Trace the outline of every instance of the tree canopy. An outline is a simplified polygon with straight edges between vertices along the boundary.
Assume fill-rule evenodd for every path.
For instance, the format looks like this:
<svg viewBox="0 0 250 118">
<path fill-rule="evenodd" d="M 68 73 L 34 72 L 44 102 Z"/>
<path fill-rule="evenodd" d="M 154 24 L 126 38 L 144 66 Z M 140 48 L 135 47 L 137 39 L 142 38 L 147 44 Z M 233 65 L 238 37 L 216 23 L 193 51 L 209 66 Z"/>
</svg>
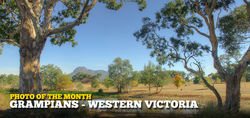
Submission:
<svg viewBox="0 0 250 118">
<path fill-rule="evenodd" d="M 36 32 L 45 37 L 50 37 L 50 41 L 52 44 L 61 46 L 63 43 L 70 42 L 74 47 L 77 43 L 74 38 L 77 31 L 75 30 L 74 26 L 86 23 L 89 15 L 89 12 L 96 4 L 98 2 L 105 4 L 107 9 L 115 10 L 119 10 L 123 6 L 124 2 L 135 2 L 139 5 L 139 10 L 143 10 L 146 6 L 146 0 L 123 0 L 119 1 L 115 0 L 45 0 L 33 1 L 23 0 L 19 1 L 13 0 L 5 0 L 0 2 L 0 23 L 1 21 L 0 30 L 1 34 L 0 35 L 0 44 L 4 42 L 10 44 L 17 46 L 20 46 L 19 35 L 20 30 L 22 26 L 21 22 L 23 14 L 22 12 L 26 12 L 32 17 L 32 21 L 36 28 Z M 58 4 L 64 6 L 63 9 L 55 6 Z M 26 8 L 27 11 L 23 9 L 17 8 L 22 6 Z M 72 19 L 71 21 L 67 19 Z"/>
<path fill-rule="evenodd" d="M 123 92 L 121 91 L 128 88 L 129 80 L 130 75 L 131 77 L 132 71 L 133 69 L 131 64 L 130 64 L 129 60 L 125 59 L 126 60 L 123 60 L 119 57 L 117 57 L 113 62 L 113 63 L 108 66 L 109 78 L 112 80 L 114 85 L 117 89 L 119 93 Z"/>
<path fill-rule="evenodd" d="M 61 77 L 63 74 L 62 70 L 58 67 L 52 64 L 47 64 L 49 65 L 45 65 L 41 67 L 41 77 L 43 84 L 47 86 L 51 89 L 55 89 L 56 87 L 56 85 L 58 81 L 59 77 Z"/>
<path fill-rule="evenodd" d="M 244 5 L 235 7 L 233 11 L 228 12 L 231 9 L 235 1 L 233 0 L 195 0 L 197 1 L 189 0 L 173 0 L 166 3 L 164 7 L 154 15 L 157 17 L 153 20 L 148 17 L 143 18 L 143 24 L 140 30 L 136 31 L 134 35 L 138 41 L 142 42 L 142 44 L 147 46 L 147 48 L 152 49 L 151 56 L 155 56 L 160 64 L 167 64 L 172 67 L 174 63 L 182 61 L 184 64 L 184 68 L 193 73 L 201 77 L 201 78 L 205 83 L 216 95 L 218 99 L 219 106 L 222 106 L 222 101 L 220 96 L 216 89 L 207 82 L 204 76 L 200 58 L 205 54 L 210 53 L 213 59 L 215 68 L 228 85 L 227 86 L 226 108 L 230 111 L 239 111 L 240 85 L 240 80 L 250 61 L 250 51 L 249 38 L 250 4 L 247 0 L 243 0 L 245 4 Z M 241 51 L 244 46 L 248 47 L 246 51 L 237 63 L 233 72 L 226 70 L 222 65 L 222 63 L 219 59 L 218 50 L 223 50 L 225 53 L 230 54 Z M 161 34 L 169 31 L 173 31 L 175 35 L 166 36 Z M 193 34 L 198 34 L 204 38 L 199 39 L 194 39 Z M 210 45 L 201 42 L 205 39 L 209 39 Z M 227 12 L 229 13 L 221 17 L 220 15 L 221 11 Z M 235 89 L 231 88 L 235 87 Z"/>
</svg>

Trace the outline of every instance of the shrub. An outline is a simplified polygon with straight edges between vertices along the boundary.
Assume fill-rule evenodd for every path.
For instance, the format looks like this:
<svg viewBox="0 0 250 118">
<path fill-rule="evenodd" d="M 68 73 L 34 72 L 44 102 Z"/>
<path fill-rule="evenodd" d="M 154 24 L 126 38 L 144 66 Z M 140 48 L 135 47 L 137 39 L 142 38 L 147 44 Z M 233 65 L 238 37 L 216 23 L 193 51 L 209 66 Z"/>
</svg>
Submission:
<svg viewBox="0 0 250 118">
<path fill-rule="evenodd" d="M 65 89 L 73 87 L 71 86 L 73 85 L 69 75 L 61 75 L 63 76 L 59 77 L 58 82 L 57 80 L 56 88 L 59 89 Z"/>
<path fill-rule="evenodd" d="M 105 78 L 103 81 L 104 86 L 108 89 L 112 86 L 113 83 L 111 79 L 109 78 Z"/>
<path fill-rule="evenodd" d="M 201 79 L 199 76 L 195 76 L 194 80 L 193 78 L 193 83 L 195 84 L 199 84 Z"/>
<path fill-rule="evenodd" d="M 98 93 L 103 93 L 103 89 L 101 87 L 98 91 Z"/>
<path fill-rule="evenodd" d="M 79 90 L 82 90 L 83 88 L 83 86 L 81 82 L 77 82 L 76 84 L 76 88 Z"/>
<path fill-rule="evenodd" d="M 222 83 L 221 79 L 219 78 L 216 79 L 216 84 Z"/>
<path fill-rule="evenodd" d="M 49 65 L 45 65 L 41 67 L 41 73 L 40 71 L 41 78 L 43 85 L 47 86 L 48 87 L 50 88 L 48 89 L 55 89 L 56 87 L 57 82 L 58 78 L 62 76 L 63 74 L 62 75 L 62 70 L 58 67 L 52 64 L 47 64 Z"/>
<path fill-rule="evenodd" d="M 137 87 L 139 84 L 140 83 L 136 80 L 130 80 L 129 83 L 130 86 L 133 87 Z"/>
<path fill-rule="evenodd" d="M 95 79 L 91 81 L 91 86 L 92 88 L 96 88 L 99 87 L 99 83 L 100 84 L 98 80 L 96 79 Z"/>
<path fill-rule="evenodd" d="M 177 89 L 181 86 L 182 82 L 182 77 L 180 75 L 176 75 L 173 79 L 174 80 L 174 84 L 177 88 Z"/>
</svg>

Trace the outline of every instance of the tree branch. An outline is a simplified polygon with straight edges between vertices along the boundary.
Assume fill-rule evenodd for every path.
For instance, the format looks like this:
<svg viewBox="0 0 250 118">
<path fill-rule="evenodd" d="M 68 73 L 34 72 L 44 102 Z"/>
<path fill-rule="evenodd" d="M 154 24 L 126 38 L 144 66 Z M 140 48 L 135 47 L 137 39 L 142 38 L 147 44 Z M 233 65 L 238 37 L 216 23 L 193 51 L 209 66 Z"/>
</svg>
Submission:
<svg viewBox="0 0 250 118">
<path fill-rule="evenodd" d="M 190 2 L 196 5 L 196 11 L 205 21 L 205 22 L 209 28 L 209 22 L 206 16 L 202 13 L 201 12 L 199 9 L 200 9 L 200 6 L 198 1 L 194 2 L 193 0 L 190 0 Z"/>
<path fill-rule="evenodd" d="M 85 3 L 84 7 L 83 8 L 79 17 L 74 21 L 70 23 L 69 23 L 65 26 L 60 27 L 58 28 L 48 29 L 46 37 L 47 36 L 54 34 L 60 33 L 71 29 L 76 26 L 80 24 L 83 19 L 85 15 L 87 15 L 88 12 L 94 7 L 97 2 L 97 0 L 93 0 L 91 4 L 92 5 L 88 5 L 88 4 L 90 0 L 87 0 Z"/>
<path fill-rule="evenodd" d="M 212 6 L 211 7 L 208 15 L 211 16 L 216 6 L 216 0 L 213 0 L 212 2 Z"/>
<path fill-rule="evenodd" d="M 14 21 L 18 23 L 19 24 L 20 24 L 20 20 L 17 20 L 15 16 L 14 11 L 11 10 L 7 5 L 6 3 L 5 6 L 7 10 L 11 15 Z"/>
<path fill-rule="evenodd" d="M 250 63 L 250 44 L 248 48 L 248 49 L 243 56 L 236 67 L 234 73 L 234 75 L 241 74 L 245 73 L 244 72 L 247 68 Z"/>
<path fill-rule="evenodd" d="M 188 71 L 197 75 L 200 76 L 205 85 L 214 93 L 217 98 L 217 100 L 218 104 L 217 102 L 218 107 L 222 107 L 222 99 L 219 93 L 214 86 L 210 85 L 205 78 L 201 71 L 201 68 L 200 63 L 196 63 L 196 65 L 198 68 L 200 72 L 198 72 L 194 70 L 193 69 L 188 67 L 188 65 L 187 67 L 188 63 L 185 59 L 184 62 L 184 68 Z M 196 59 L 195 61 L 197 61 Z"/>
<path fill-rule="evenodd" d="M 15 46 L 20 47 L 20 43 L 19 45 L 14 39 L 6 39 L 0 38 L 0 42 L 5 42 L 11 44 Z"/>
<path fill-rule="evenodd" d="M 51 24 L 52 15 L 53 9 L 54 8 L 56 4 L 59 0 L 49 0 L 45 8 L 44 14 L 43 27 L 42 26 L 43 31 L 45 31 L 50 28 Z"/>
<path fill-rule="evenodd" d="M 248 4 L 248 1 L 247 0 L 243 0 L 245 4 Z"/>
<path fill-rule="evenodd" d="M 36 31 L 36 34 L 39 34 L 40 32 L 39 18 L 38 17 L 34 12 L 31 6 L 30 5 L 29 1 L 28 0 L 24 0 L 24 5 L 27 9 L 27 11 L 31 18 Z"/>
<path fill-rule="evenodd" d="M 197 28 L 196 27 L 184 24 L 186 26 L 195 30 L 197 30 L 195 31 L 201 35 L 205 36 L 206 38 L 210 38 L 208 37 L 210 36 L 202 32 Z"/>
</svg>

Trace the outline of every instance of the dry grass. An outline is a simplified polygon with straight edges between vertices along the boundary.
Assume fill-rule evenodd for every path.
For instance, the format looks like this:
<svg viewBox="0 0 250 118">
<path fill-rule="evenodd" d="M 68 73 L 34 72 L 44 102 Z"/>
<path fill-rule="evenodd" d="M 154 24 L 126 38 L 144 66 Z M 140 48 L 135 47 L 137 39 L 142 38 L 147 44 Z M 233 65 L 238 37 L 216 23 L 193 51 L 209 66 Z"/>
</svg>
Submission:
<svg viewBox="0 0 250 118">
<path fill-rule="evenodd" d="M 202 85 L 198 84 L 187 83 L 186 85 L 183 85 L 178 89 L 172 84 L 167 85 L 163 87 L 161 92 L 159 93 L 155 93 L 156 89 L 155 88 L 151 89 L 151 92 L 149 92 L 147 86 L 141 85 L 137 86 L 139 87 L 130 88 L 128 93 L 126 93 L 120 94 L 120 99 L 145 100 L 155 99 L 158 100 L 196 100 L 199 104 L 204 105 L 208 103 L 209 101 L 213 101 L 216 102 L 216 98 L 213 93 Z M 241 84 L 241 110 L 244 111 L 250 111 L 250 82 L 246 83 L 245 82 Z M 9 96 L 8 94 L 0 93 L 0 110 L 8 109 L 9 107 Z M 101 87 L 95 89 L 91 88 L 90 84 L 83 84 L 83 90 L 80 91 L 98 91 L 98 89 L 102 88 L 105 93 L 112 93 L 116 92 L 116 89 L 112 88 L 107 89 L 103 86 L 99 86 Z M 221 95 L 223 99 L 224 102 L 225 100 L 225 84 L 215 84 L 216 89 L 218 90 Z M 77 90 L 75 87 L 70 90 Z"/>
<path fill-rule="evenodd" d="M 122 99 L 138 99 L 143 100 L 147 99 L 148 100 L 152 99 L 163 100 L 167 99 L 170 100 L 195 100 L 200 104 L 204 105 L 211 101 L 212 101 L 216 102 L 216 98 L 214 94 L 207 88 L 200 84 L 187 83 L 186 85 L 183 85 L 178 89 L 172 84 L 167 85 L 163 87 L 161 92 L 160 93 L 156 93 L 156 89 L 154 87 L 149 93 L 147 86 L 141 85 L 137 86 L 139 87 L 130 88 L 128 93 L 124 93 L 120 95 Z M 248 111 L 250 111 L 250 82 L 242 82 L 241 85 L 241 110 Z M 226 90 L 226 85 L 224 84 L 214 84 L 215 88 L 218 90 L 222 97 L 224 103 L 225 100 Z M 105 92 L 109 93 L 112 92 L 116 92 L 116 89 L 112 88 L 108 89 L 102 86 L 97 89 L 92 89 L 92 90 L 96 91 L 100 88 L 102 88 Z M 86 84 L 85 83 L 83 91 L 87 91 L 91 90 L 90 85 Z"/>
</svg>

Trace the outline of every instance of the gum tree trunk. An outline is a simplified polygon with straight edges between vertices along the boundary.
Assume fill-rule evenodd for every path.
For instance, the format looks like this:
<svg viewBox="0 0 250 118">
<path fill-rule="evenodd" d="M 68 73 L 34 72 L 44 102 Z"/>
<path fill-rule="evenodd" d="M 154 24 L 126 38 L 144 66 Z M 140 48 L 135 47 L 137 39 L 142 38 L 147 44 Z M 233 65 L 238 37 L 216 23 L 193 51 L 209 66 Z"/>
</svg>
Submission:
<svg viewBox="0 0 250 118">
<path fill-rule="evenodd" d="M 20 47 L 19 51 L 20 55 L 20 75 L 19 73 L 20 79 L 20 93 L 29 93 L 36 94 L 41 92 L 42 90 L 40 75 L 40 56 L 45 43 L 45 40 L 47 39 L 44 39 L 36 33 L 32 21 L 28 16 L 29 15 L 25 15 L 22 20 L 20 35 Z"/>
<path fill-rule="evenodd" d="M 233 112 L 238 112 L 240 107 L 240 81 L 241 79 L 236 77 L 235 75 L 233 78 L 228 78 L 226 82 L 226 97 L 225 106 L 228 111 Z"/>
<path fill-rule="evenodd" d="M 40 93 L 42 89 L 41 85 L 40 76 L 40 56 L 46 42 L 46 38 L 52 35 L 64 32 L 69 30 L 81 24 L 85 17 L 89 12 L 96 4 L 98 0 L 86 0 L 78 17 L 73 20 L 75 21 L 70 22 L 66 25 L 55 28 L 51 28 L 53 10 L 56 5 L 60 0 L 51 0 L 47 1 L 43 0 L 15 0 L 18 10 L 18 18 L 20 22 L 18 29 L 20 30 L 19 52 L 20 54 L 20 93 Z"/>
<path fill-rule="evenodd" d="M 26 47 L 22 47 L 20 50 L 20 92 L 23 93 L 31 93 L 35 94 L 40 93 L 42 89 L 41 85 L 40 74 L 40 52 L 36 50 L 30 50 Z"/>
</svg>

